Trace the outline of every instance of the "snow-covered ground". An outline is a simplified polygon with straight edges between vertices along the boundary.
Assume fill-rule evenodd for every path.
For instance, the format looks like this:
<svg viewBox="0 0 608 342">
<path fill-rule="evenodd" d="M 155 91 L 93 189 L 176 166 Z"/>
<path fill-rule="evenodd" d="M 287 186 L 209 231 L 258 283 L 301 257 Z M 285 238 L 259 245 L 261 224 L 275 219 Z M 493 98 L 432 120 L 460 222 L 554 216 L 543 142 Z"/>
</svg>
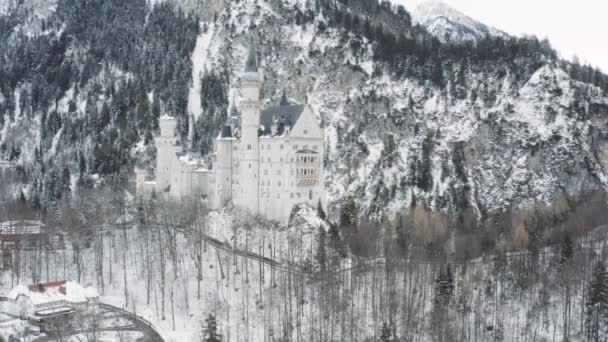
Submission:
<svg viewBox="0 0 608 342">
<path fill-rule="evenodd" d="M 323 280 L 298 273 L 295 265 L 292 272 L 218 249 L 204 242 L 199 254 L 196 237 L 197 230 L 239 247 L 277 259 L 284 265 L 306 259 L 308 253 L 314 259 L 318 250 L 310 234 L 322 224 L 310 209 L 300 211 L 300 228 L 265 227 L 255 224 L 234 228 L 231 209 L 210 215 L 185 230 L 173 225 L 170 212 L 160 227 L 128 228 L 125 241 L 121 229 L 99 234 L 90 247 L 78 251 L 73 249 L 45 252 L 24 252 L 20 253 L 19 276 L 6 269 L 1 276 L 2 292 L 14 285 L 60 279 L 74 279 L 85 285 L 94 285 L 101 291 L 101 301 L 127 310 L 150 321 L 167 342 L 197 341 L 204 326 L 204 319 L 210 314 L 216 315 L 223 341 L 266 341 L 281 337 L 305 341 L 363 341 L 367 338 L 375 340 L 383 322 L 397 321 L 396 333 L 403 338 L 416 336 L 421 341 L 433 341 L 432 332 L 437 322 L 432 318 L 435 281 L 441 264 L 421 261 L 400 262 L 391 269 L 380 259 L 354 259 L 336 266 L 337 273 Z M 455 286 L 445 325 L 458 341 L 494 339 L 494 329 L 502 328 L 505 341 L 514 341 L 531 336 L 561 336 L 563 302 L 560 282 L 563 275 L 557 271 L 555 249 L 548 248 L 541 251 L 533 269 L 528 253 L 508 253 L 505 263 L 497 264 L 493 258 L 481 258 L 452 266 Z M 578 326 L 585 301 L 584 293 L 587 283 L 582 279 L 572 281 L 572 326 Z M 574 261 L 579 269 L 586 269 L 593 259 L 578 253 Z M 366 269 L 347 269 L 349 264 L 364 261 L 371 266 Z M 200 259 L 201 283 L 196 277 Z M 574 341 L 583 341 L 573 332 Z"/>
<path fill-rule="evenodd" d="M 196 44 L 192 56 L 192 83 L 189 91 L 188 102 L 188 114 L 191 115 L 194 120 L 190 120 L 189 135 L 189 139 L 191 140 L 193 133 L 193 123 L 203 114 L 204 108 L 202 108 L 201 97 L 201 79 L 206 71 L 210 46 L 212 41 L 215 29 L 215 25 L 201 22 L 201 32 L 197 38 Z"/>
</svg>

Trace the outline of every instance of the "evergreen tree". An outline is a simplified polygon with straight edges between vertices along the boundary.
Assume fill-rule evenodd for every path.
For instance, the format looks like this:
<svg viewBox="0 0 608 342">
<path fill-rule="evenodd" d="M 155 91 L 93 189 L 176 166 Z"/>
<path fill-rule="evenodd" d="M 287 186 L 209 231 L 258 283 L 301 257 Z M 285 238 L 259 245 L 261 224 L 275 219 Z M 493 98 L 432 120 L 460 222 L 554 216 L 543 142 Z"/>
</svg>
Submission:
<svg viewBox="0 0 608 342">
<path fill-rule="evenodd" d="M 348 228 L 353 229 L 357 226 L 358 222 L 358 212 L 359 210 L 354 197 L 349 195 L 345 198 L 344 203 L 341 209 L 340 218 L 340 224 L 341 228 Z"/>
<path fill-rule="evenodd" d="M 569 234 L 567 234 L 562 241 L 560 245 L 560 264 L 563 265 L 568 263 L 573 259 L 574 255 L 573 242 Z"/>
<path fill-rule="evenodd" d="M 588 300 L 586 304 L 586 308 L 585 327 L 588 340 L 596 342 L 602 340 L 602 337 L 606 335 L 608 325 L 606 324 L 608 319 L 608 276 L 605 265 L 602 261 L 599 261 L 593 271 L 593 275 L 588 294 Z"/>
<path fill-rule="evenodd" d="M 217 329 L 217 322 L 215 317 L 213 314 L 209 314 L 207 318 L 205 319 L 206 327 L 203 332 L 203 338 L 202 342 L 221 342 L 221 336 L 218 334 Z"/>
<path fill-rule="evenodd" d="M 391 330 L 388 323 L 387 322 L 383 322 L 380 333 L 380 341 L 383 342 L 389 342 L 393 341 L 393 338 Z"/>
<path fill-rule="evenodd" d="M 441 269 L 435 281 L 434 288 L 434 304 L 441 306 L 448 306 L 453 295 L 454 289 L 454 280 L 450 265 L 448 265 Z"/>
<path fill-rule="evenodd" d="M 329 244 L 334 253 L 332 253 L 334 256 L 343 258 L 346 257 L 346 247 L 343 240 L 342 240 L 340 232 L 336 224 L 332 223 L 331 222 L 329 230 Z"/>
<path fill-rule="evenodd" d="M 326 220 L 327 217 L 325 211 L 323 209 L 322 204 L 320 199 L 319 199 L 317 207 L 317 211 L 319 218 L 323 219 L 321 220 Z"/>
<path fill-rule="evenodd" d="M 327 235 L 324 228 L 320 225 L 319 229 L 318 244 L 317 255 L 316 255 L 319 266 L 321 273 L 326 272 L 327 268 L 327 252 L 326 245 Z"/>
</svg>

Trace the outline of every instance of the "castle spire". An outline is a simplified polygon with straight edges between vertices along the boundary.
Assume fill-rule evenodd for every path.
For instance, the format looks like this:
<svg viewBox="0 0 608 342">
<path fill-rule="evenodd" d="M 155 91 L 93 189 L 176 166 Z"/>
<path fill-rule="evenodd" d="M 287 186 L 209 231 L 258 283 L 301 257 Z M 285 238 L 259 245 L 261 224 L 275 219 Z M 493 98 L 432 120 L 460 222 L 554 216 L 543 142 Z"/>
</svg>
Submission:
<svg viewBox="0 0 608 342">
<path fill-rule="evenodd" d="M 283 90 L 281 99 L 280 104 L 282 106 L 287 106 L 291 103 L 288 102 L 285 90 Z"/>
<path fill-rule="evenodd" d="M 258 66 L 257 61 L 255 48 L 254 48 L 253 44 L 250 46 L 248 58 L 246 64 L 245 71 L 248 72 L 257 72 L 258 70 Z"/>
</svg>

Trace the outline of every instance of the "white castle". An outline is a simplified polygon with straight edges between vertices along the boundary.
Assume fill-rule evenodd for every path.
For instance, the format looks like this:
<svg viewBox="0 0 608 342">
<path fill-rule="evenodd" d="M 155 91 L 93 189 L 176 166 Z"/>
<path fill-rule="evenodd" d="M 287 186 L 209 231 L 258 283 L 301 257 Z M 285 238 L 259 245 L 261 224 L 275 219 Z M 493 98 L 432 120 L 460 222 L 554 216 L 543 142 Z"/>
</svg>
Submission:
<svg viewBox="0 0 608 342">
<path fill-rule="evenodd" d="M 214 153 L 210 156 L 211 165 L 205 164 L 202 159 L 183 152 L 175 137 L 176 119 L 164 114 L 160 119 L 160 136 L 155 138 L 157 153 L 155 181 L 146 181 L 143 170 L 137 169 L 137 193 L 147 197 L 153 193 L 172 198 L 200 198 L 210 209 L 220 209 L 232 200 L 237 209 L 252 215 L 287 223 L 293 207 L 299 204 L 306 204 L 315 208 L 320 204 L 325 207 L 325 199 L 323 165 L 324 133 L 308 105 L 297 105 L 289 104 L 284 94 L 279 106 L 274 106 L 261 110 L 260 91 L 262 84 L 262 75 L 258 68 L 255 53 L 251 49 L 240 82 L 240 127 L 225 126 L 215 142 Z"/>
</svg>

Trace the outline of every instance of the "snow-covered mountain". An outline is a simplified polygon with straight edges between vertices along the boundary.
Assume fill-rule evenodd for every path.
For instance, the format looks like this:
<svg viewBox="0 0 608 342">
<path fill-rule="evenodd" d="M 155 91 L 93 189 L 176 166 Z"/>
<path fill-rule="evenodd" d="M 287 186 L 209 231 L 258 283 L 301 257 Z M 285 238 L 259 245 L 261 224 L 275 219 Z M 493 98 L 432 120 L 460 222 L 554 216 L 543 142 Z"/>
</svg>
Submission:
<svg viewBox="0 0 608 342">
<path fill-rule="evenodd" d="M 450 42 L 454 43 L 465 42 L 475 42 L 483 38 L 491 36 L 505 37 L 508 35 L 501 31 L 477 21 L 439 0 L 429 0 L 418 5 L 413 12 L 413 18 L 415 22 L 425 27 L 433 35 L 443 42 Z"/>
<path fill-rule="evenodd" d="M 415 205 L 456 213 L 471 211 L 480 219 L 505 210 L 566 197 L 571 198 L 608 186 L 608 151 L 606 77 L 559 60 L 551 49 L 535 39 L 521 38 L 481 50 L 462 51 L 446 45 L 435 46 L 428 31 L 416 27 L 388 25 L 406 16 L 373 1 L 353 0 L 348 2 L 289 0 L 212 1 L 221 10 L 196 28 L 194 19 L 162 2 L 152 9 L 138 3 L 108 1 L 88 18 L 81 18 L 83 9 L 71 10 L 69 1 L 59 1 L 55 16 L 45 24 L 53 52 L 61 57 L 50 61 L 34 59 L 28 63 L 56 63 L 44 71 L 48 78 L 14 72 L 14 66 L 6 69 L 12 82 L 3 84 L 0 96 L 0 138 L 2 158 L 25 168 L 23 189 L 29 199 L 59 196 L 67 184 L 91 174 L 105 175 L 151 163 L 154 157 L 152 139 L 160 112 L 170 111 L 178 117 L 180 137 L 193 149 L 206 153 L 238 95 L 235 90 L 249 45 L 256 45 L 263 64 L 265 79 L 263 95 L 268 103 L 277 102 L 284 88 L 292 99 L 308 102 L 326 129 L 326 185 L 334 218 L 344 198 L 354 194 L 362 213 L 377 219 Z M 446 19 L 460 25 L 455 38 L 503 35 L 456 12 L 439 6 Z M 96 13 L 108 14 L 107 21 L 125 14 L 138 20 L 80 26 L 83 20 L 107 20 Z M 22 37 L 14 34 L 4 41 L 19 47 Z M 37 90 L 46 81 L 53 91 L 40 95 Z M 54 81 L 57 70 L 69 70 L 68 76 Z M 128 43 L 129 51 L 116 44 Z M 9 56 L 20 56 L 17 48 Z"/>
</svg>

